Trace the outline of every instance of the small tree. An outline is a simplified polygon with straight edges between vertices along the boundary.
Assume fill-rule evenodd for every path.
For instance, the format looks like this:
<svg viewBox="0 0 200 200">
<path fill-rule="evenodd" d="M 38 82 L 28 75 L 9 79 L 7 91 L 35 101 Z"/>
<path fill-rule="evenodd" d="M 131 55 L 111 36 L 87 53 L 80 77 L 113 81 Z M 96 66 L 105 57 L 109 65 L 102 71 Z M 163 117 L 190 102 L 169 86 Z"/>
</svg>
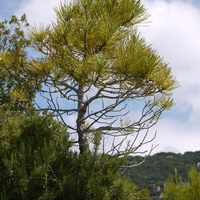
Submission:
<svg viewBox="0 0 200 200">
<path fill-rule="evenodd" d="M 165 182 L 164 187 L 163 198 L 166 200 L 196 200 L 200 199 L 200 174 L 195 167 L 193 167 L 189 170 L 188 175 L 188 180 L 185 182 L 183 182 L 182 177 L 178 175 L 178 173 L 176 169 L 175 171 L 175 175 L 170 175 L 168 180 Z"/>
<path fill-rule="evenodd" d="M 33 80 L 44 85 L 43 89 L 39 90 L 41 94 L 47 101 L 47 107 L 38 107 L 38 110 L 47 110 L 55 114 L 60 122 L 65 125 L 74 140 L 73 142 L 78 144 L 80 153 L 83 153 L 91 148 L 89 144 L 97 133 L 100 137 L 102 146 L 101 150 L 108 154 L 118 156 L 133 153 L 141 146 L 146 143 L 146 136 L 148 131 L 157 121 L 164 110 L 171 108 L 173 101 L 171 97 L 171 92 L 177 85 L 169 67 L 155 51 L 145 41 L 137 31 L 136 25 L 146 20 L 147 16 L 146 10 L 139 0 L 82 0 L 67 4 L 62 4 L 57 8 L 55 8 L 56 16 L 56 22 L 46 27 L 42 27 L 38 30 L 35 28 L 31 28 L 30 35 L 34 48 L 44 55 L 42 59 L 32 60 L 27 71 Z M 140 104 L 141 116 L 133 116 L 130 112 L 132 106 Z M 110 136 L 113 140 L 112 144 L 109 149 L 105 152 L 106 141 Z M 143 131 L 147 131 L 145 137 L 137 144 L 138 134 Z M 127 138 L 132 135 L 136 138 L 127 143 Z M 74 119 L 73 123 L 70 119 Z"/>
<path fill-rule="evenodd" d="M 22 102 L 30 103 L 30 101 L 34 96 L 35 92 L 33 83 L 26 76 L 25 78 L 24 68 L 28 61 L 27 54 L 27 48 L 30 47 L 30 40 L 25 37 L 24 31 L 29 25 L 26 19 L 26 15 L 24 14 L 18 19 L 15 15 L 9 20 L 5 20 L 2 22 L 0 22 L 0 104 L 10 103 L 15 97 L 15 104 L 12 108 L 17 107 L 16 103 L 18 102 L 18 91 L 21 95 Z"/>
</svg>

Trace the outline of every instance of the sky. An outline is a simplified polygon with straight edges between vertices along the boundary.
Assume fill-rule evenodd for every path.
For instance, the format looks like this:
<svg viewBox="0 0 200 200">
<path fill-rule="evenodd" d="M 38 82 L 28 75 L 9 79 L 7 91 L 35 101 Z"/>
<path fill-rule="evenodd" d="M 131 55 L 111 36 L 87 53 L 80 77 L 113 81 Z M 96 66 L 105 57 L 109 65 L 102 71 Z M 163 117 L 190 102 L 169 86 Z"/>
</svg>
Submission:
<svg viewBox="0 0 200 200">
<path fill-rule="evenodd" d="M 150 131 L 152 135 L 156 130 L 157 136 L 153 142 L 154 146 L 160 145 L 154 149 L 153 153 L 162 152 L 168 152 L 183 153 L 187 151 L 200 151 L 200 66 L 200 0 L 141 0 L 147 9 L 150 16 L 147 23 L 140 25 L 139 29 L 146 40 L 153 48 L 157 50 L 158 54 L 162 56 L 172 69 L 173 74 L 180 84 L 180 87 L 174 91 L 174 99 L 176 103 L 172 109 L 163 114 L 163 115 L 157 124 Z M 0 0 L 0 20 L 9 19 L 13 13 L 18 16 L 20 16 L 24 13 L 26 13 L 28 20 L 31 25 L 36 26 L 49 23 L 55 19 L 53 7 L 58 5 L 60 1 L 54 0 Z"/>
</svg>

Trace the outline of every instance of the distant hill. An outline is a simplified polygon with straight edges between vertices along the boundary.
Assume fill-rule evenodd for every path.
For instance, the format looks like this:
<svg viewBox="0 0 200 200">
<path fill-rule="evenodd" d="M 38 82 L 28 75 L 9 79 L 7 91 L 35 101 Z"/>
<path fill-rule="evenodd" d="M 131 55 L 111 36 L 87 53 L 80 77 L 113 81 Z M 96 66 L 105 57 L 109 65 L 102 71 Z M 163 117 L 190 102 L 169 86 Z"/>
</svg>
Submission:
<svg viewBox="0 0 200 200">
<path fill-rule="evenodd" d="M 170 152 L 171 153 L 163 153 L 165 152 L 154 154 L 156 155 L 149 156 L 145 159 L 147 160 L 139 166 L 128 169 L 125 170 L 124 174 L 128 177 L 136 184 L 140 187 L 143 188 L 148 186 L 151 196 L 156 198 L 152 198 L 154 199 L 158 199 L 164 187 L 164 183 L 167 179 L 169 175 L 174 173 L 174 171 L 175 167 L 178 171 L 178 172 L 182 177 L 184 182 L 187 178 L 187 173 L 190 168 L 194 165 L 200 168 L 200 151 L 195 151 L 197 152 L 187 152 L 183 154 L 178 154 Z M 127 162 L 130 164 L 136 164 L 142 162 L 144 159 L 144 157 L 138 156 L 132 156 L 134 157 L 129 157 Z"/>
</svg>

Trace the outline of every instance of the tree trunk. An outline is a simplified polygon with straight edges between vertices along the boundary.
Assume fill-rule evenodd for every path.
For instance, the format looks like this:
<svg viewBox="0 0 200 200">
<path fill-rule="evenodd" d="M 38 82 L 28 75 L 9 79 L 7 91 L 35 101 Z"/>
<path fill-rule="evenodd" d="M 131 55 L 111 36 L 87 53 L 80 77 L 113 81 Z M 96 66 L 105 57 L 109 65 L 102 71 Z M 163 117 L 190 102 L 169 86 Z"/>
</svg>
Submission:
<svg viewBox="0 0 200 200">
<path fill-rule="evenodd" d="M 85 119 L 86 109 L 87 107 L 84 101 L 84 88 L 80 83 L 78 90 L 78 114 L 76 124 L 77 122 L 77 127 L 78 139 L 80 154 L 82 154 L 86 151 L 89 151 L 89 146 L 87 140 L 86 130 L 85 126 L 85 122 L 84 117 Z"/>
</svg>

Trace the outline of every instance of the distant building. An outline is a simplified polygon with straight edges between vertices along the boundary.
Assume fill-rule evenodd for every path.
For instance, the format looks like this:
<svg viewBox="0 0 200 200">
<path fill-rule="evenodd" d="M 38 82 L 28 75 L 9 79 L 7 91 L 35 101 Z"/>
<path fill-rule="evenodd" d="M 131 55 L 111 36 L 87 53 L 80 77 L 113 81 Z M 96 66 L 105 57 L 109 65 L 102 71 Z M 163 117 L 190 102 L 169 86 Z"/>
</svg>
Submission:
<svg viewBox="0 0 200 200">
<path fill-rule="evenodd" d="M 161 188 L 158 184 L 155 189 L 157 191 L 155 192 L 160 192 L 161 190 Z"/>
<path fill-rule="evenodd" d="M 161 191 L 161 187 L 159 185 L 155 185 L 154 188 L 155 193 L 156 192 L 160 192 Z"/>
</svg>

